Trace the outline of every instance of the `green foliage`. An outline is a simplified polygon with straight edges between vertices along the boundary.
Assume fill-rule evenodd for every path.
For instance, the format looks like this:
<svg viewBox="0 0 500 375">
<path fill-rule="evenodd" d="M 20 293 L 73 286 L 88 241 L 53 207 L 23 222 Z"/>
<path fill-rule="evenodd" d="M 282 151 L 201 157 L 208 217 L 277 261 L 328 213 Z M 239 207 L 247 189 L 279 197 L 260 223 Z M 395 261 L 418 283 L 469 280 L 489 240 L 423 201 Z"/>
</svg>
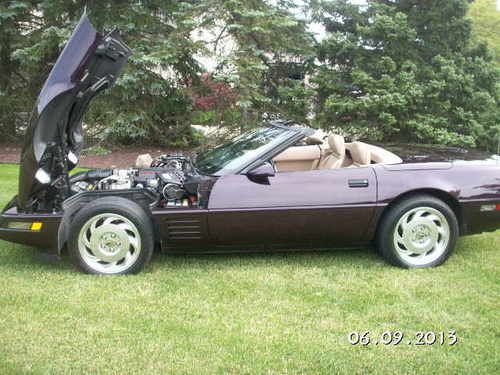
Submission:
<svg viewBox="0 0 500 375">
<path fill-rule="evenodd" d="M 195 112 L 194 116 L 203 117 L 217 125 L 233 124 L 240 120 L 250 123 L 257 121 L 264 113 L 304 118 L 308 104 L 301 98 L 312 93 L 290 78 L 287 72 L 274 69 L 291 54 L 301 62 L 300 69 L 304 70 L 304 50 L 310 60 L 312 56 L 312 37 L 305 32 L 305 24 L 295 19 L 286 7 L 262 0 L 246 1 L 176 1 L 172 0 L 130 1 L 109 0 L 97 1 L 33 0 L 29 1 L 8 1 L 0 5 L 0 32 L 2 79 L 0 90 L 0 109 L 11 108 L 0 115 L 0 126 L 15 137 L 20 135 L 15 124 L 26 120 L 21 114 L 28 113 L 45 78 L 86 5 L 90 18 L 98 29 L 110 30 L 116 27 L 122 31 L 134 54 L 115 88 L 94 103 L 85 119 L 90 136 L 100 141 L 126 144 L 140 142 L 185 147 L 193 143 L 193 134 L 189 126 L 193 116 L 190 91 L 201 82 L 198 78 L 201 69 L 194 56 L 210 54 L 205 44 L 192 38 L 193 31 L 221 25 L 238 46 L 225 65 L 232 69 L 223 69 L 217 74 L 231 84 L 237 92 L 239 100 L 236 107 L 227 109 L 213 117 Z M 22 80 L 14 80 L 14 75 L 23 76 Z M 290 98 L 291 94 L 297 94 L 300 99 Z"/>
<path fill-rule="evenodd" d="M 234 0 L 230 1 L 208 0 L 199 3 L 199 11 L 205 26 L 213 28 L 223 24 L 219 38 L 230 37 L 237 46 L 233 53 L 220 63 L 218 71 L 228 77 L 239 94 L 238 106 L 241 113 L 241 126 L 247 126 L 261 120 L 262 115 L 277 117 L 292 117 L 296 120 L 305 122 L 310 100 L 302 100 L 312 96 L 312 92 L 305 87 L 302 79 L 306 73 L 311 71 L 314 56 L 312 35 L 306 31 L 305 22 L 298 20 L 293 14 L 294 6 L 288 2 L 276 2 L 256 0 Z M 291 90 L 298 95 L 296 99 L 290 99 Z"/>
<path fill-rule="evenodd" d="M 348 133 L 356 133 L 362 137 L 378 140 L 408 140 L 451 145 L 478 146 L 496 148 L 496 136 L 499 132 L 499 109 L 498 73 L 491 62 L 491 58 L 484 46 L 474 46 L 471 42 L 470 24 L 465 17 L 468 0 L 442 1 L 389 1 L 369 2 L 366 7 L 357 7 L 346 0 L 323 2 L 316 6 L 317 19 L 323 23 L 329 32 L 327 38 L 318 46 L 318 57 L 322 63 L 316 77 L 319 103 L 317 121 L 324 129 L 339 125 Z"/>
<path fill-rule="evenodd" d="M 107 0 L 86 2 L 89 16 L 99 30 L 121 29 L 127 42 L 135 52 L 116 87 L 94 103 L 86 117 L 91 133 L 95 133 L 99 139 L 118 143 L 145 142 L 152 144 L 174 144 L 186 146 L 192 142 L 189 125 L 190 101 L 183 84 L 187 79 L 196 75 L 200 69 L 193 56 L 200 50 L 201 46 L 191 40 L 189 35 L 194 26 L 190 23 L 192 14 L 186 10 L 191 4 L 175 1 L 153 1 L 133 2 Z M 3 74 L 2 91 L 9 98 L 21 96 L 27 99 L 13 106 L 2 98 L 1 107 L 10 105 L 12 115 L 28 112 L 49 70 L 82 13 L 85 2 L 70 2 L 62 0 L 34 0 L 28 2 L 10 1 L 1 5 L 0 12 L 2 42 L 2 56 L 8 52 L 2 61 L 2 72 L 11 71 L 10 77 Z M 0 126 L 4 127 L 13 120 L 2 111 Z M 14 40 L 5 40 L 7 35 L 14 36 Z M 23 80 L 14 80 L 15 75 L 20 76 Z"/>
<path fill-rule="evenodd" d="M 288 118 L 329 129 L 336 127 L 357 137 L 388 141 L 403 140 L 495 148 L 500 128 L 500 87 L 491 49 L 499 49 L 498 13 L 493 10 L 491 1 L 477 0 L 468 12 L 469 0 L 436 1 L 390 0 L 370 1 L 362 8 L 346 0 L 329 1 L 313 0 L 306 1 L 308 14 L 327 29 L 327 37 L 319 43 L 315 42 L 300 14 L 303 10 L 291 1 L 251 0 L 137 0 L 96 0 L 78 1 L 56 0 L 10 0 L 0 2 L 0 129 L 8 141 L 21 138 L 34 101 L 53 64 L 86 6 L 91 21 L 101 30 L 121 29 L 134 54 L 114 89 L 94 101 L 85 118 L 87 136 L 99 143 L 140 143 L 187 147 L 199 141 L 189 125 L 193 123 L 226 127 L 231 130 L 253 126 L 263 118 Z M 218 62 L 210 75 L 214 86 L 231 93 L 231 99 L 220 106 L 219 90 L 213 90 L 208 101 L 218 105 L 197 106 L 194 99 L 203 97 L 206 84 L 198 57 L 208 57 Z M 212 31 L 213 37 L 194 38 L 200 32 Z"/>
<path fill-rule="evenodd" d="M 471 18 L 472 22 L 473 35 L 476 42 L 486 42 L 491 49 L 495 54 L 496 63 L 500 65 L 500 12 L 496 8 L 496 0 L 477 0 L 473 1 L 467 14 Z"/>
</svg>

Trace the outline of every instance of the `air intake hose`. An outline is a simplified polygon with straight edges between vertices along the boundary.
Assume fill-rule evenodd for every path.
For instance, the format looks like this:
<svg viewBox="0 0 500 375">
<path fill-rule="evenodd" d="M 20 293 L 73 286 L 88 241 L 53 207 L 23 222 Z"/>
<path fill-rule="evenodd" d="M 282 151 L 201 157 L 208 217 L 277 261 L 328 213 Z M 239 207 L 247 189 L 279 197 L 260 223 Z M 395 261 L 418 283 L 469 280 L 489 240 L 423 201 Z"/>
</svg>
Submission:
<svg viewBox="0 0 500 375">
<path fill-rule="evenodd" d="M 96 170 L 92 170 L 84 172 L 80 172 L 75 174 L 70 177 L 70 183 L 72 184 L 81 181 L 91 181 L 100 180 L 107 177 L 111 176 L 113 173 L 113 169 L 94 169 Z"/>
</svg>

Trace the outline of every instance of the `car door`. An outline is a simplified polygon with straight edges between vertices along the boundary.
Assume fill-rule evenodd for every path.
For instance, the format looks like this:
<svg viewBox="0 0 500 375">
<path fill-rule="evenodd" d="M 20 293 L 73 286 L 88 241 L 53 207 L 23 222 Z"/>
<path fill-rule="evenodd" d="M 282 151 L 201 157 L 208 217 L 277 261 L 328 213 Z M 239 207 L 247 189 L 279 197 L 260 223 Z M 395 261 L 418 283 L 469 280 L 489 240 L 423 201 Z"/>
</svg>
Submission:
<svg viewBox="0 0 500 375">
<path fill-rule="evenodd" d="M 209 203 L 208 225 L 210 236 L 218 245 L 235 244 L 264 245 L 295 244 L 316 244 L 320 243 L 338 245 L 364 243 L 370 240 L 368 228 L 371 223 L 375 209 L 377 188 L 375 175 L 373 169 L 369 167 L 318 170 L 276 173 L 265 182 L 254 182 L 244 174 L 227 175 L 220 177 L 213 187 Z"/>
</svg>

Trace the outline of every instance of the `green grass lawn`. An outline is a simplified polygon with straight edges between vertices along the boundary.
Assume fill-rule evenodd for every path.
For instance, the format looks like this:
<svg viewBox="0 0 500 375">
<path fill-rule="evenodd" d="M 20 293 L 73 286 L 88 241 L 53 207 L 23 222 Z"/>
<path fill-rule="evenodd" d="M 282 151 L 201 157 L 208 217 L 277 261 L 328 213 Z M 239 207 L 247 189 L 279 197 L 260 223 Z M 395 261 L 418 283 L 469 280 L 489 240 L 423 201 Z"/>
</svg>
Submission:
<svg viewBox="0 0 500 375">
<path fill-rule="evenodd" d="M 65 257 L 59 264 L 44 263 L 37 255 L 39 250 L 0 241 L 0 374 L 21 373 L 109 373 L 182 374 L 229 373 L 236 374 L 293 373 L 316 374 L 354 373 L 390 373 L 497 374 L 500 367 L 499 339 L 500 286 L 499 269 L 500 231 L 493 233 L 462 238 L 455 252 L 445 265 L 434 269 L 418 270 L 403 270 L 386 265 L 374 251 L 365 250 L 278 254 L 195 256 L 156 255 L 150 265 L 140 275 L 123 277 L 99 277 L 80 274 Z M 406 338 L 397 346 L 372 345 L 351 347 L 347 339 L 348 332 L 369 330 L 373 339 L 386 330 L 406 332 Z M 456 330 L 459 341 L 455 346 L 442 345 L 422 346 L 408 345 L 408 340 L 418 331 L 444 331 Z M 4 205 L 17 190 L 17 166 L 0 165 L 0 204 Z"/>
</svg>

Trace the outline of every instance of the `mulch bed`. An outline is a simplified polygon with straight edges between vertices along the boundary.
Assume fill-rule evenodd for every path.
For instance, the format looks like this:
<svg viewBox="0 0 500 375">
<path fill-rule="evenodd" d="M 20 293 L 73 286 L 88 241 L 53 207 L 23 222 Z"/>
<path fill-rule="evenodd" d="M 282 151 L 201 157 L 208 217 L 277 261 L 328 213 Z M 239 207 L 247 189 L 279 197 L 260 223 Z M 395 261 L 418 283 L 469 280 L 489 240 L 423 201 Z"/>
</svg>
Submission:
<svg viewBox="0 0 500 375">
<path fill-rule="evenodd" d="M 2 144 L 1 146 L 0 144 L 0 163 L 19 163 L 21 148 L 20 146 L 15 146 Z"/>
<path fill-rule="evenodd" d="M 106 155 L 86 155 L 82 156 L 79 165 L 80 167 L 95 168 L 121 168 L 134 166 L 137 156 L 141 154 L 149 153 L 154 158 L 160 155 L 169 153 L 174 154 L 186 153 L 181 150 L 177 150 L 148 147 L 128 147 L 124 148 L 113 148 L 110 153 Z M 0 163 L 20 163 L 21 146 L 0 144 Z"/>
</svg>

